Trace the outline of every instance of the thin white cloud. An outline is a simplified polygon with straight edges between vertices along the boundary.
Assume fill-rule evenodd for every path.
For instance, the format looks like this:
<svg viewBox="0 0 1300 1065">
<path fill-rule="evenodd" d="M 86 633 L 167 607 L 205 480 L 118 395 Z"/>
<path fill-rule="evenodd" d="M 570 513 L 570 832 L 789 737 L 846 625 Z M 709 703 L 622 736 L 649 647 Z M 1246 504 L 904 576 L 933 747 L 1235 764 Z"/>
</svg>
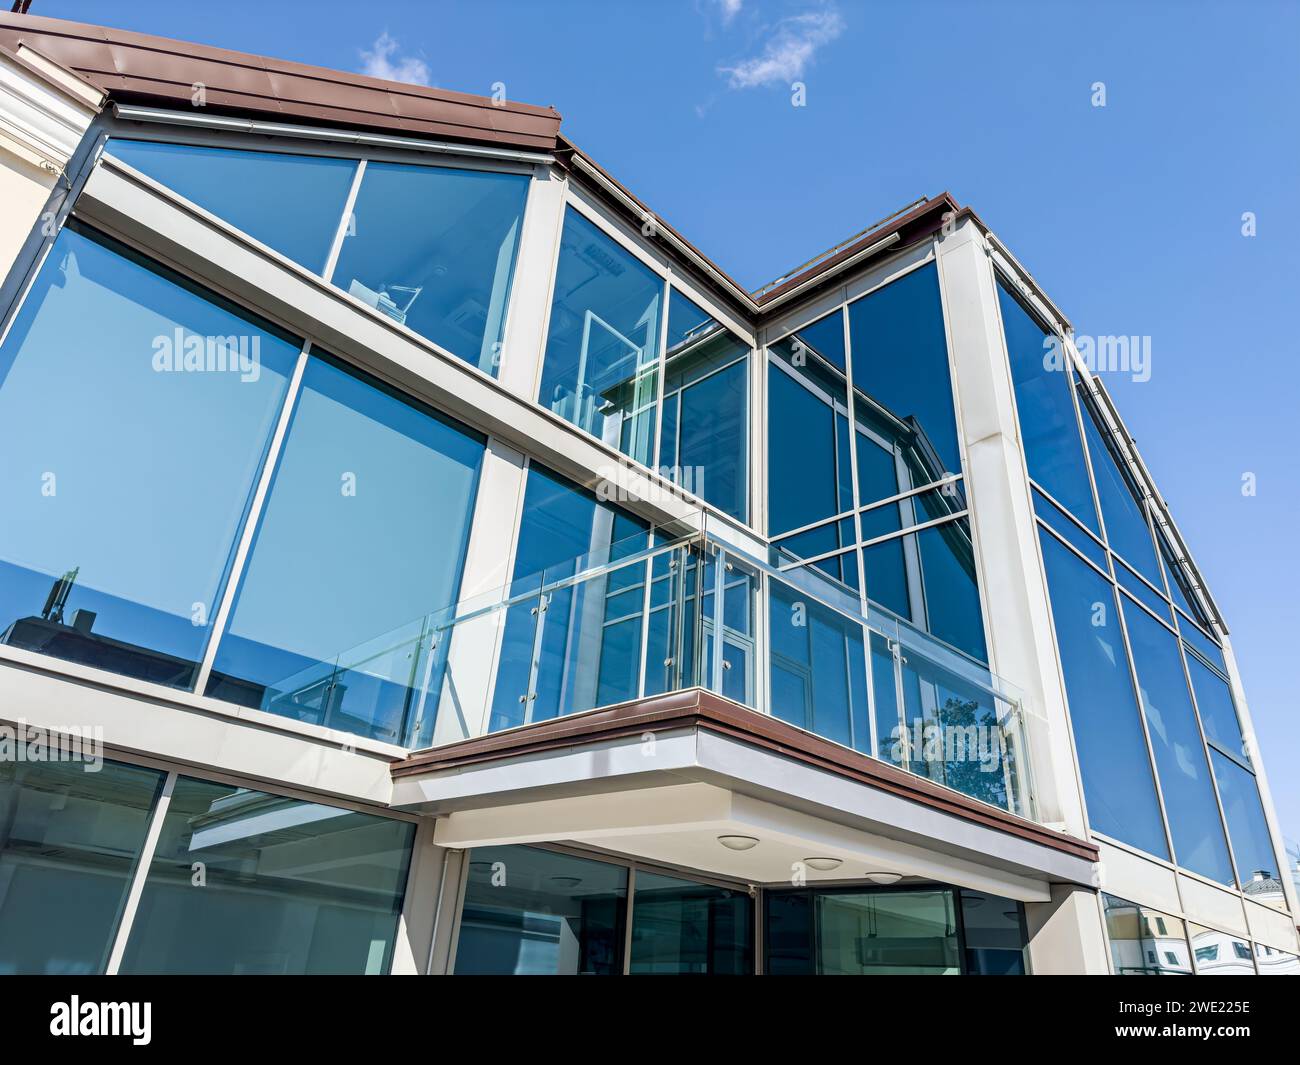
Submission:
<svg viewBox="0 0 1300 1065">
<path fill-rule="evenodd" d="M 385 30 L 376 39 L 370 49 L 362 49 L 360 53 L 362 61 L 361 73 L 381 79 L 425 85 L 430 84 L 430 72 L 427 63 L 417 57 L 398 54 L 399 42 Z"/>
<path fill-rule="evenodd" d="M 743 5 L 743 0 L 716 0 L 720 9 L 722 20 L 725 25 L 730 23 L 740 11 Z"/>
<path fill-rule="evenodd" d="M 761 53 L 731 66 L 719 66 L 719 72 L 727 75 L 729 88 L 744 89 L 770 85 L 787 85 L 801 78 L 805 70 L 814 59 L 819 48 L 837 38 L 844 30 L 844 22 L 836 9 L 830 9 L 788 17 L 776 23 Z"/>
</svg>

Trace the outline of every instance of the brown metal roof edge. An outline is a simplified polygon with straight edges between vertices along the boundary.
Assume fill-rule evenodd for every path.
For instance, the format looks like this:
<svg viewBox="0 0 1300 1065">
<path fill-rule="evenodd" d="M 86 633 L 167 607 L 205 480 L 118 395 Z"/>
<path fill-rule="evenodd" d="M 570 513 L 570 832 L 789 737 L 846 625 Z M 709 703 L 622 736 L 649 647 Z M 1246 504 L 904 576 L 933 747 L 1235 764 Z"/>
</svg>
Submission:
<svg viewBox="0 0 1300 1065">
<path fill-rule="evenodd" d="M 394 778 L 462 767 L 582 745 L 600 740 L 691 727 L 703 728 L 982 825 L 1092 862 L 1098 859 L 1097 845 L 1047 828 L 765 715 L 699 688 L 628 702 L 457 742 L 414 754 L 390 767 Z"/>
<path fill-rule="evenodd" d="M 757 301 L 760 307 L 764 307 L 791 291 L 808 287 L 810 292 L 814 290 L 816 279 L 833 275 L 837 268 L 871 246 L 894 233 L 898 233 L 900 238 L 895 248 L 905 247 L 938 230 L 947 216 L 956 217 L 962 209 L 948 192 L 944 191 L 909 211 L 888 220 L 830 256 L 763 293 Z"/>
<path fill-rule="evenodd" d="M 38 16 L 0 13 L 0 39 L 28 44 L 116 98 L 189 104 L 194 81 L 206 81 L 211 111 L 265 114 L 322 124 L 338 124 L 341 118 L 388 130 L 415 132 L 434 130 L 442 135 L 494 142 L 521 142 L 531 148 L 553 149 L 560 122 L 560 115 L 552 108 L 409 84 L 128 31 Z M 185 71 L 187 62 L 200 69 Z"/>
</svg>

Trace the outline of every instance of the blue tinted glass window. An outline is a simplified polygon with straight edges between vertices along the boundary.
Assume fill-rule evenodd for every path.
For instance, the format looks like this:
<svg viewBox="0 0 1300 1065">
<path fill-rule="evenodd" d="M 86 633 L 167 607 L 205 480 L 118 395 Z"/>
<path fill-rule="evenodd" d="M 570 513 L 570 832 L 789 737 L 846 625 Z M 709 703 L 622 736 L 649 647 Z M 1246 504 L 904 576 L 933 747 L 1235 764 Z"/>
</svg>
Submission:
<svg viewBox="0 0 1300 1065">
<path fill-rule="evenodd" d="M 771 712 L 775 717 L 857 750 L 871 753 L 866 686 L 864 630 L 860 625 L 801 594 L 796 588 L 774 583 L 771 598 Z"/>
<path fill-rule="evenodd" d="M 614 975 L 623 972 L 628 882 L 626 867 L 529 847 L 476 848 L 470 852 L 466 887 L 455 959 L 455 974 L 520 975 Z"/>
<path fill-rule="evenodd" d="M 864 548 L 862 552 L 867 595 L 871 601 L 883 606 L 901 617 L 910 619 L 912 613 L 910 603 L 903 537 L 898 537 Z"/>
<path fill-rule="evenodd" d="M 1188 645 L 1196 650 L 1208 662 L 1226 674 L 1227 668 L 1223 653 L 1220 647 L 1195 625 L 1180 616 L 1179 623 L 1179 629 L 1183 639 Z"/>
<path fill-rule="evenodd" d="M 1248 895 L 1253 881 L 1278 877 L 1280 869 L 1273 847 L 1254 775 L 1216 750 L 1211 749 L 1211 756 L 1241 885 Z"/>
<path fill-rule="evenodd" d="M 1231 865 L 1218 814 L 1205 751 L 1185 679 L 1176 637 L 1126 600 L 1124 613 L 1143 705 L 1178 864 L 1224 884 L 1233 884 Z"/>
<path fill-rule="evenodd" d="M 1177 563 L 1174 550 L 1163 534 L 1157 536 L 1162 561 L 1168 578 L 1168 585 L 1174 604 L 1188 615 L 1204 625 L 1208 625 L 1203 612 L 1192 593 L 1187 576 L 1182 566 Z"/>
<path fill-rule="evenodd" d="M 535 463 L 529 469 L 510 595 L 528 597 L 507 610 L 489 728 L 496 731 L 635 697 L 639 688 L 646 563 L 631 565 L 596 578 L 546 592 L 544 603 L 539 590 L 571 574 L 639 553 L 648 547 L 648 524 Z"/>
<path fill-rule="evenodd" d="M 1059 533 L 1075 547 L 1101 569 L 1107 569 L 1107 557 L 1104 547 L 1086 533 L 1061 510 L 1054 505 L 1035 489 L 1033 495 L 1035 513 L 1055 531 Z"/>
<path fill-rule="evenodd" d="M 529 178 L 521 175 L 372 161 L 367 164 L 332 281 L 342 289 L 489 374 L 496 374 Z"/>
<path fill-rule="evenodd" d="M 392 964 L 415 824 L 184 777 L 175 785 L 121 966 L 122 973 L 384 975 Z M 202 863 L 203 884 L 196 884 L 197 863 Z"/>
<path fill-rule="evenodd" d="M 849 305 L 854 387 L 878 406 L 886 417 L 908 425 L 917 453 L 931 457 L 930 481 L 961 470 L 946 341 L 936 269 L 932 263 L 918 269 Z"/>
<path fill-rule="evenodd" d="M 754 933 L 753 902 L 746 892 L 638 870 L 635 882 L 629 972 L 633 974 L 681 974 L 742 975 L 754 972 Z"/>
<path fill-rule="evenodd" d="M 553 411 L 636 460 L 649 464 L 653 459 L 664 280 L 571 207 L 566 214 L 555 284 L 539 402 Z"/>
<path fill-rule="evenodd" d="M 143 847 L 152 810 L 164 780 L 162 772 L 105 761 L 92 773 L 88 762 L 45 762 L 5 757 L 0 762 L 0 886 L 0 974 L 78 975 L 104 972 L 130 884 L 134 865 Z"/>
<path fill-rule="evenodd" d="M 1154 584 L 1161 582 L 1161 574 L 1144 511 L 1138 500 L 1135 487 L 1121 470 L 1116 456 L 1104 441 L 1100 428 L 1085 403 L 1083 414 L 1085 433 L 1092 460 L 1108 542 L 1111 548 Z"/>
<path fill-rule="evenodd" d="M 1012 373 L 1021 432 L 1029 474 L 1093 532 L 1099 531 L 1071 391 L 1070 380 L 1060 348 L 1049 347 L 1047 333 L 999 282 L 998 295 Z"/>
<path fill-rule="evenodd" d="M 707 318 L 674 344 L 671 337 L 665 363 L 662 432 L 659 465 L 672 480 L 742 521 L 748 518 L 748 347 Z M 679 304 L 691 302 L 674 291 L 670 305 L 680 322 Z"/>
<path fill-rule="evenodd" d="M 229 624 L 218 652 L 207 693 L 245 705 L 390 742 L 402 742 L 404 723 L 422 680 L 431 614 L 456 600 L 484 442 L 481 437 L 325 360 L 313 357 L 304 376 L 302 389 Z"/>
<path fill-rule="evenodd" d="M 893 452 L 883 447 L 860 431 L 856 434 L 857 442 L 857 466 L 859 505 L 863 506 L 898 494 L 899 489 L 896 459 Z"/>
<path fill-rule="evenodd" d="M 982 661 L 988 658 L 969 526 L 964 519 L 921 530 L 917 537 L 926 603 L 927 629 L 931 634 Z"/>
<path fill-rule="evenodd" d="M 837 446 L 835 416 L 831 405 L 773 363 L 768 369 L 768 494 L 769 532 L 774 535 L 810 524 L 840 512 L 836 458 Z"/>
<path fill-rule="evenodd" d="M 1207 739 L 1238 759 L 1250 763 L 1230 689 L 1227 683 L 1191 655 L 1187 655 L 1186 659 L 1203 728 Z"/>
<path fill-rule="evenodd" d="M 357 164 L 355 160 L 317 156 L 114 139 L 106 148 L 110 153 L 208 211 L 312 271 L 322 272 L 339 228 Z"/>
<path fill-rule="evenodd" d="M 1045 532 L 1040 535 L 1053 613 L 1090 823 L 1094 829 L 1155 855 L 1169 858 L 1147 751 L 1127 662 L 1112 586 Z"/>
<path fill-rule="evenodd" d="M 798 356 L 815 362 L 823 360 L 842 374 L 846 368 L 843 312 L 838 310 L 798 330 L 792 339 L 792 351 Z"/>
<path fill-rule="evenodd" d="M 1173 614 L 1169 603 L 1159 594 L 1124 565 L 1117 561 L 1115 567 L 1115 571 L 1119 584 L 1164 621 L 1172 623 Z"/>
<path fill-rule="evenodd" d="M 188 688 L 204 650 L 225 574 L 301 344 L 124 250 L 72 226 L 58 236 L 0 350 L 0 494 L 6 510 L 0 528 L 0 635 L 3 642 L 162 684 Z"/>
</svg>

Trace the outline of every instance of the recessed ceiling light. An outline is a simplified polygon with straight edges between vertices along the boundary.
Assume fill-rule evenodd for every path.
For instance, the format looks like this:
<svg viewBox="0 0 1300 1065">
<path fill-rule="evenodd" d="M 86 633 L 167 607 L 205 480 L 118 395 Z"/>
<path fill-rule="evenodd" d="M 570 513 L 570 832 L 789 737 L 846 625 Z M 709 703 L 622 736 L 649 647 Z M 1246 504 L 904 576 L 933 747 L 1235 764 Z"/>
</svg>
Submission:
<svg viewBox="0 0 1300 1065">
<path fill-rule="evenodd" d="M 563 876 L 552 876 L 551 881 L 558 886 L 570 888 L 575 887 L 582 882 L 581 877 Z"/>
<path fill-rule="evenodd" d="M 728 848 L 735 851 L 746 851 L 755 847 L 759 842 L 758 838 L 742 835 L 721 835 L 717 837 L 719 843 Z"/>
<path fill-rule="evenodd" d="M 866 873 L 866 878 L 872 882 L 879 885 L 890 885 L 896 883 L 902 878 L 902 874 L 892 872 L 879 871 Z"/>
<path fill-rule="evenodd" d="M 808 857 L 803 860 L 806 865 L 817 871 L 831 871 L 842 865 L 842 860 L 834 857 Z"/>
</svg>

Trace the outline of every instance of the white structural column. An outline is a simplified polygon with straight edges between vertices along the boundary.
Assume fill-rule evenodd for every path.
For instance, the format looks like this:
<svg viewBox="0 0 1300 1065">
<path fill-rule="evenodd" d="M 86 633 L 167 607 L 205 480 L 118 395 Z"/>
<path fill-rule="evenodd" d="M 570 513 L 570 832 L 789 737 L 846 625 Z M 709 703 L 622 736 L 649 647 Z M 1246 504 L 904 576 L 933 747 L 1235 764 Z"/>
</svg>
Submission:
<svg viewBox="0 0 1300 1065">
<path fill-rule="evenodd" d="M 530 185 L 513 282 L 498 377 L 504 387 L 522 399 L 536 400 L 550 309 L 553 278 L 564 218 L 566 182 L 552 166 L 538 164 Z"/>
<path fill-rule="evenodd" d="M 955 370 L 955 382 L 968 467 L 967 480 L 979 581 L 984 593 L 992 670 L 1018 688 L 1029 716 L 1028 740 L 1039 818 L 1081 838 L 1087 838 L 1087 827 L 1064 695 L 1052 634 L 1048 593 L 1039 558 L 1029 483 L 1019 437 L 1012 382 L 998 310 L 995 279 L 982 234 L 968 219 L 938 240 L 938 263 Z M 1031 954 L 1037 971 L 1106 972 L 1105 942 L 1094 897 L 1084 889 L 1062 890 L 1048 903 L 1028 905 L 1029 925 L 1041 933 L 1031 939 Z"/>
<path fill-rule="evenodd" d="M 489 440 L 480 477 L 460 590 L 460 602 L 470 606 L 497 602 L 511 580 L 515 542 L 526 479 L 525 457 L 495 440 Z M 434 746 L 482 734 L 486 729 L 499 650 L 506 619 L 505 610 L 495 610 L 458 624 L 439 639 L 450 640 L 445 678 L 442 689 L 428 692 L 423 714 L 437 713 L 432 732 Z"/>
</svg>

